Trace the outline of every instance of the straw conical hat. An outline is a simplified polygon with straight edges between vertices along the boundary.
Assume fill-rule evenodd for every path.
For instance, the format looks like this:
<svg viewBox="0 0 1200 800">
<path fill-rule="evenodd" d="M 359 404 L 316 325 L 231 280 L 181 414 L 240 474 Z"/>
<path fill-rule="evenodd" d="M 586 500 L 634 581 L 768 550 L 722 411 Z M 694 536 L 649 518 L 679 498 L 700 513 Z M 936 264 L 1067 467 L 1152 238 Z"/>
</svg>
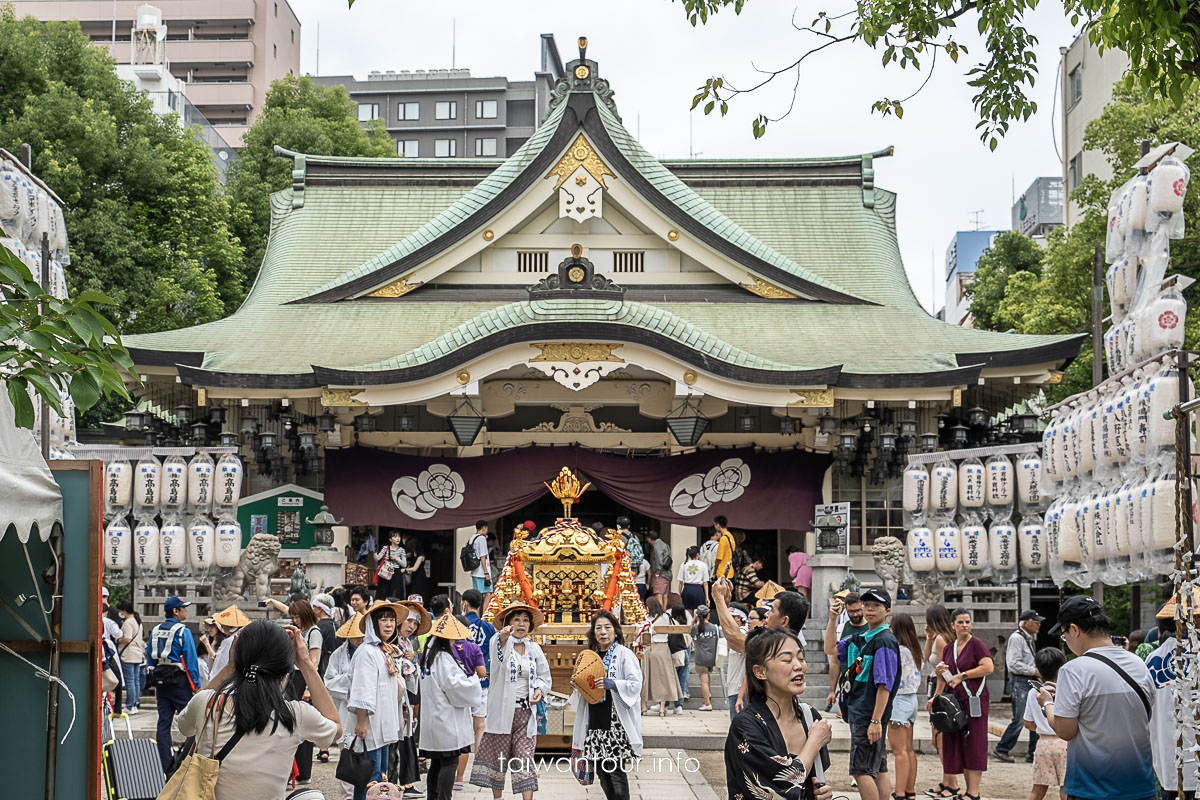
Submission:
<svg viewBox="0 0 1200 800">
<path fill-rule="evenodd" d="M 222 626 L 230 628 L 242 628 L 250 625 L 251 621 L 240 609 L 235 603 L 212 617 L 214 622 Z"/>
<path fill-rule="evenodd" d="M 1175 617 L 1176 605 L 1177 596 L 1172 595 L 1168 601 L 1160 610 L 1156 615 L 1156 619 L 1171 619 Z M 1190 609 L 1193 614 L 1200 615 L 1200 589 L 1194 590 Z M 1189 605 L 1185 598 L 1184 609 L 1186 615 L 1189 609 Z"/>
<path fill-rule="evenodd" d="M 471 635 L 469 629 L 458 621 L 454 616 L 447 612 L 432 622 L 432 636 L 455 641 L 468 639 Z"/>
<path fill-rule="evenodd" d="M 772 580 L 768 580 L 766 584 L 755 593 L 755 597 L 761 600 L 768 602 L 773 600 L 775 596 L 787 590 Z"/>
<path fill-rule="evenodd" d="M 432 619 L 430 614 L 421 603 L 406 601 L 397 601 L 397 605 L 402 606 L 410 612 L 415 612 L 421 617 L 416 634 L 419 636 L 429 632 L 432 625 Z"/>
<path fill-rule="evenodd" d="M 367 618 L 377 612 L 386 609 L 390 609 L 395 613 L 397 622 L 397 631 L 401 621 L 407 617 L 408 609 L 401 604 L 382 601 L 376 601 L 360 617 L 358 623 L 358 636 L 365 636 Z"/>
<path fill-rule="evenodd" d="M 364 633 L 360 630 L 359 625 L 363 615 L 360 613 L 356 613 L 336 631 L 336 636 L 343 639 L 360 638 L 364 637 Z"/>
<path fill-rule="evenodd" d="M 602 658 L 593 650 L 586 649 L 579 652 L 571 678 L 571 683 L 581 694 L 589 704 L 601 703 L 605 691 L 602 685 L 592 688 L 590 678 L 596 678 L 597 682 L 602 681 L 606 673 Z"/>
<path fill-rule="evenodd" d="M 496 618 L 500 622 L 502 626 L 507 624 L 507 619 L 509 615 L 517 611 L 524 611 L 530 614 L 532 621 L 530 631 L 531 633 L 546 622 L 543 614 L 537 607 L 527 604 L 514 601 L 505 607 Z"/>
</svg>

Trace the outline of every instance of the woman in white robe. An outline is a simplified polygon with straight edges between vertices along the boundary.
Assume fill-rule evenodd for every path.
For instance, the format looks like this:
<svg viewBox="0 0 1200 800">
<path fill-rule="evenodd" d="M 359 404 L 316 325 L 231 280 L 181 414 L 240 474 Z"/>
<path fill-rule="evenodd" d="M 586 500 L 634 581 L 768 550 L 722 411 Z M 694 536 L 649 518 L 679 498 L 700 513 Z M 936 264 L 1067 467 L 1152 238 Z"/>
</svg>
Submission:
<svg viewBox="0 0 1200 800">
<path fill-rule="evenodd" d="M 355 717 L 351 747 L 358 748 L 358 740 L 364 741 L 367 754 L 374 764 L 372 780 L 386 780 L 389 746 L 398 739 L 401 717 L 399 698 L 403 687 L 403 661 L 398 644 L 398 619 L 407 615 L 407 608 L 391 603 L 376 603 L 370 607 L 360 621 L 360 630 L 364 637 L 364 644 L 356 649 L 351 659 L 351 677 L 347 708 Z M 354 800 L 366 800 L 366 786 L 355 789 Z"/>
<path fill-rule="evenodd" d="M 344 642 L 333 651 L 328 662 L 324 678 L 324 683 L 337 709 L 343 733 L 341 745 L 346 747 L 353 738 L 353 730 L 356 724 L 356 717 L 348 708 L 351 679 L 351 663 L 353 654 L 364 640 L 359 629 L 360 614 L 356 614 L 339 628 L 335 635 Z M 352 785 L 339 781 L 343 791 L 344 800 L 352 800 L 354 789 Z"/>
<path fill-rule="evenodd" d="M 422 660 L 421 687 L 421 711 L 423 722 L 420 728 L 420 755 L 428 760 L 427 789 L 426 800 L 451 800 L 459 755 L 470 753 L 474 740 L 474 731 L 470 709 L 482 703 L 482 688 L 480 680 L 474 673 L 467 673 L 450 650 L 451 643 L 469 638 L 470 630 L 447 612 L 436 619 Z"/>
<path fill-rule="evenodd" d="M 500 798 L 503 792 L 506 772 L 512 772 L 512 792 L 530 800 L 539 786 L 534 763 L 537 724 L 536 706 L 552 684 L 548 662 L 540 646 L 526 637 L 545 621 L 539 609 L 522 603 L 512 603 L 501 611 L 499 618 L 503 626 L 497 633 L 491 648 L 490 680 L 485 728 L 471 774 L 470 784 L 492 789 L 493 798 Z"/>
<path fill-rule="evenodd" d="M 428 633 L 431 627 L 431 617 L 420 603 L 398 600 L 398 604 L 408 609 L 407 616 L 400 621 L 400 633 L 397 643 L 400 649 L 404 682 L 401 689 L 401 719 L 397 742 L 392 745 L 389 760 L 388 777 L 390 782 L 406 790 L 410 789 L 420 779 L 419 760 L 416 742 L 417 716 L 412 700 L 417 690 L 419 678 L 418 656 L 412 645 L 416 636 Z"/>
<path fill-rule="evenodd" d="M 603 681 L 604 697 L 599 703 L 589 705 L 578 689 L 574 690 L 569 701 L 576 711 L 571 750 L 578 750 L 591 762 L 607 800 L 629 800 L 628 772 L 634 760 L 642 755 L 642 734 L 640 708 L 643 677 L 641 667 L 635 654 L 625 646 L 619 621 L 611 612 L 599 611 L 594 615 L 587 637 L 587 645 L 602 657 L 605 669 Z"/>
</svg>

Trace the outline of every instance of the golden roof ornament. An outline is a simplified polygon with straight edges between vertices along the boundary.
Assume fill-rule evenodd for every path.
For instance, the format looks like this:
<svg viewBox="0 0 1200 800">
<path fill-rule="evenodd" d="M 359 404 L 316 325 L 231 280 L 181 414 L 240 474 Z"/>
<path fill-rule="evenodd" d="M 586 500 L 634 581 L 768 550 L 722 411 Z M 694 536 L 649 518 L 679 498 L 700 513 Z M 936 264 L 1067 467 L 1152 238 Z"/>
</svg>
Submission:
<svg viewBox="0 0 1200 800">
<path fill-rule="evenodd" d="M 571 513 L 573 505 L 578 502 L 583 493 L 590 487 L 591 483 L 581 485 L 579 480 L 568 467 L 564 466 L 552 483 L 544 483 L 550 491 L 563 504 L 563 519 L 572 519 Z"/>
</svg>

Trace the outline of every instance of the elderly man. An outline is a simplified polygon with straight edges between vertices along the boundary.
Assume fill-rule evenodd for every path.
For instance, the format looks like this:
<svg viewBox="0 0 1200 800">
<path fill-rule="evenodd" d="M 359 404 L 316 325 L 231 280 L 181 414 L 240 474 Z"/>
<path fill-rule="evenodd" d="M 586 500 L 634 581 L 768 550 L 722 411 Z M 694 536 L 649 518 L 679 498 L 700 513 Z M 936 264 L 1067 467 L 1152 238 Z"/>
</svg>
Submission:
<svg viewBox="0 0 1200 800">
<path fill-rule="evenodd" d="M 1019 741 L 1031 681 L 1036 677 L 1035 651 L 1035 639 L 1045 618 L 1029 608 L 1020 615 L 1018 627 L 1008 638 L 1006 650 L 1006 662 L 1013 713 L 1012 719 L 992 753 L 993 757 L 1008 764 L 1013 762 L 1011 752 Z M 1031 764 L 1039 735 L 1034 731 L 1030 731 L 1029 744 L 1025 760 Z"/>
</svg>

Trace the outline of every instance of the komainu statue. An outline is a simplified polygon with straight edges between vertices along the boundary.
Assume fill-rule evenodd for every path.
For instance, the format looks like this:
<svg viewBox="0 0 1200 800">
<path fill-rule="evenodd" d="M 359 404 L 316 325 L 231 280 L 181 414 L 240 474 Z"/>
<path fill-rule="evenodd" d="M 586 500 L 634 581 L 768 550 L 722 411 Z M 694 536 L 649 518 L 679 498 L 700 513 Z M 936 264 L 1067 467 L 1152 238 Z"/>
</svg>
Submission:
<svg viewBox="0 0 1200 800">
<path fill-rule="evenodd" d="M 904 545 L 899 538 L 891 536 L 883 536 L 876 539 L 872 546 L 872 553 L 875 572 L 883 582 L 884 587 L 894 601 L 897 596 L 897 592 L 904 573 L 905 555 Z"/>
<path fill-rule="evenodd" d="M 219 580 L 214 587 L 215 600 L 223 601 L 261 599 L 271 596 L 270 578 L 278 570 L 278 559 L 281 547 L 279 537 L 268 534 L 256 534 L 250 540 L 243 552 L 238 566 L 227 576 Z"/>
</svg>

